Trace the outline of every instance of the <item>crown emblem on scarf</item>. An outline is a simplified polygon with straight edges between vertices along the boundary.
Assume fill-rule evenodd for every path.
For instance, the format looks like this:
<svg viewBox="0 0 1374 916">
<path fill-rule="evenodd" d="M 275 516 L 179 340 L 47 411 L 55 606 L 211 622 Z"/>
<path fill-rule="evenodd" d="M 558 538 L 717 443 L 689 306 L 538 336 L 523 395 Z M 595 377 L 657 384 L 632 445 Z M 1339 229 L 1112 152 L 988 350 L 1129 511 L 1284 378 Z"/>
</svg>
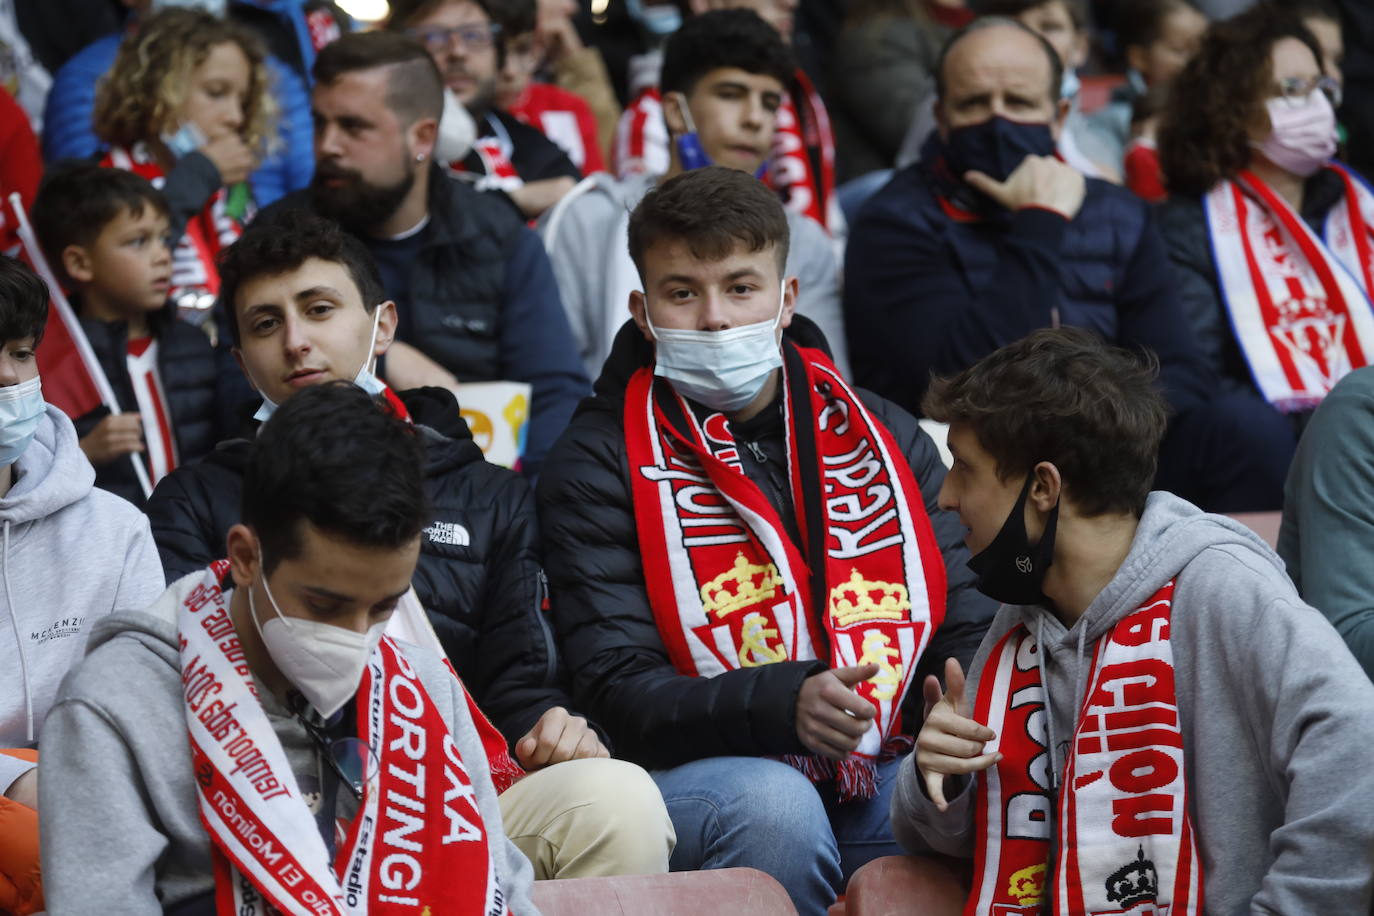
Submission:
<svg viewBox="0 0 1374 916">
<path fill-rule="evenodd" d="M 1157 901 L 1158 891 L 1158 879 L 1155 867 L 1151 860 L 1145 859 L 1142 847 L 1138 847 L 1138 859 L 1116 870 L 1106 881 L 1107 900 L 1116 903 L 1125 910 L 1140 904 Z"/>
<path fill-rule="evenodd" d="M 1044 883 L 1047 866 L 1041 863 L 1018 870 L 1011 875 L 1006 892 L 1017 900 L 1018 905 L 1022 907 L 1039 906 L 1044 902 Z"/>
<path fill-rule="evenodd" d="M 829 611 L 838 626 L 842 628 L 857 622 L 877 620 L 903 620 L 911 607 L 907 588 L 904 584 L 867 580 L 853 567 L 849 580 L 833 588 L 830 594 Z"/>
<path fill-rule="evenodd" d="M 713 614 L 718 618 L 724 618 L 742 609 L 773 599 L 783 583 L 774 564 L 760 565 L 750 564 L 741 551 L 736 556 L 733 566 L 701 587 L 700 592 L 704 610 L 708 615 Z"/>
</svg>

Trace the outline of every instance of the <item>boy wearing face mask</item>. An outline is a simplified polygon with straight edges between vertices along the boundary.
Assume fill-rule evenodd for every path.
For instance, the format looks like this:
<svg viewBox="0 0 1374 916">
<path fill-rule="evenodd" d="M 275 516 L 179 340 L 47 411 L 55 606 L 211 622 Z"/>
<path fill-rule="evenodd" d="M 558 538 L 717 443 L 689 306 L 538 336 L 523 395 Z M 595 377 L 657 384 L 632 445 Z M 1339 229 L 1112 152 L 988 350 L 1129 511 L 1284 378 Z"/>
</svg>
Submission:
<svg viewBox="0 0 1374 916">
<path fill-rule="evenodd" d="M 924 658 L 967 651 L 993 607 L 971 591 L 957 524 L 932 503 L 944 471 L 933 445 L 909 415 L 843 379 L 811 322 L 796 313 L 797 280 L 785 274 L 789 227 L 781 204 L 762 183 L 736 168 L 707 167 L 668 179 L 639 203 L 628 226 L 628 243 L 644 287 L 628 297 L 632 319 L 621 330 L 595 391 L 558 444 L 538 486 L 539 516 L 555 614 L 579 699 L 607 729 L 620 754 L 651 769 L 673 819 L 677 840 L 673 869 L 755 866 L 779 879 L 802 914 L 823 914 L 850 871 L 892 847 L 886 814 L 891 775 L 905 747 L 900 716 L 911 677 Z"/>
<path fill-rule="evenodd" d="M 43 863 L 50 909 L 65 913 L 185 913 L 378 912 L 421 899 L 436 912 L 463 914 L 530 912 L 531 867 L 502 830 L 487 757 L 501 742 L 441 657 L 382 633 L 411 586 L 427 511 L 420 442 L 414 429 L 354 386 L 341 382 L 312 388 L 287 401 L 259 433 L 245 477 L 242 518 L 228 533 L 228 558 L 177 581 L 145 611 L 112 616 L 92 636 L 86 660 L 68 681 L 50 719 L 55 747 L 43 770 Z"/>
<path fill-rule="evenodd" d="M 18 755 L 0 751 L 0 873 L 11 881 L 0 881 L 0 910 L 25 913 L 43 909 L 42 891 L 37 882 L 37 773 L 32 752 L 46 736 L 45 719 L 63 677 L 78 662 L 87 634 L 98 619 L 145 606 L 161 590 L 161 570 L 146 519 L 129 503 L 94 487 L 95 474 L 79 446 L 69 418 L 44 402 L 34 350 L 43 335 L 48 313 L 48 292 L 42 281 L 14 259 L 0 258 L 0 487 L 0 596 L 5 606 L 0 631 L 0 748 L 28 750 Z"/>
<path fill-rule="evenodd" d="M 265 422 L 310 387 L 333 381 L 348 381 L 414 424 L 425 451 L 425 485 L 432 507 L 422 536 L 414 586 L 449 660 L 503 736 L 513 761 L 496 772 L 503 819 L 515 842 L 529 855 L 540 878 L 665 872 L 673 834 L 657 790 L 641 768 L 609 757 L 602 730 L 574 708 L 542 604 L 545 594 L 538 556 L 532 493 L 519 473 L 485 462 L 449 391 L 433 388 L 396 390 L 374 375 L 376 357 L 390 352 L 397 323 L 395 304 L 388 299 L 363 245 L 329 221 L 292 211 L 270 224 L 255 224 L 221 261 L 226 301 L 235 317 L 236 356 L 263 400 L 255 418 Z M 252 448 L 250 439 L 224 441 L 204 462 L 178 469 L 158 487 L 147 508 L 169 582 L 202 568 L 230 551 L 226 533 L 241 519 L 239 505 Z"/>
<path fill-rule="evenodd" d="M 1282 913 L 1286 916 L 1369 912 L 1374 878 L 1368 851 L 1374 843 L 1374 687 L 1322 613 L 1302 602 L 1274 551 L 1243 526 L 1150 487 L 1167 408 L 1153 387 L 1153 367 L 1079 329 L 1041 330 L 932 385 L 924 403 L 928 415 L 948 423 L 953 464 L 939 501 L 963 520 L 983 591 L 1005 602 L 970 668 L 948 661 L 944 691 L 933 676 L 923 687 L 929 714 L 901 774 L 893 808 L 894 830 L 907 850 L 974 858 L 968 912 Z"/>
<path fill-rule="evenodd" d="M 773 147 L 788 80 L 795 66 L 786 44 L 771 27 L 750 10 L 738 9 L 705 13 L 692 18 L 667 41 L 663 58 L 661 118 L 670 136 L 666 174 L 637 174 L 618 180 L 604 173 L 593 176 L 561 201 L 539 224 L 585 369 L 593 379 L 600 372 L 624 318 L 623 303 L 640 282 L 623 240 L 630 211 L 655 185 L 683 172 L 716 164 L 759 175 Z M 833 242 L 815 222 L 788 210 L 790 237 L 788 272 L 799 277 L 799 311 L 819 326 L 842 373 L 848 373 L 847 352 L 839 308 L 839 277 Z"/>
</svg>

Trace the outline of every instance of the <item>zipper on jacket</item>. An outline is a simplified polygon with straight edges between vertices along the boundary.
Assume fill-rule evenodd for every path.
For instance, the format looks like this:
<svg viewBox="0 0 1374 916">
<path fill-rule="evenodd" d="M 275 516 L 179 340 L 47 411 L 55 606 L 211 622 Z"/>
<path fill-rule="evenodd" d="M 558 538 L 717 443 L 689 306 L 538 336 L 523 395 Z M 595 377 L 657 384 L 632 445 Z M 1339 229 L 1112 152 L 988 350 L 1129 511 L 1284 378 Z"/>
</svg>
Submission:
<svg viewBox="0 0 1374 916">
<path fill-rule="evenodd" d="M 557 665 L 556 644 L 547 617 L 545 601 L 549 593 L 547 576 L 541 566 L 538 570 L 534 611 L 546 646 L 546 667 L 543 686 L 549 687 L 556 684 Z"/>
<path fill-rule="evenodd" d="M 744 444 L 751 453 L 755 460 L 761 464 L 767 463 L 768 459 L 766 452 L 755 441 L 745 441 Z"/>
</svg>

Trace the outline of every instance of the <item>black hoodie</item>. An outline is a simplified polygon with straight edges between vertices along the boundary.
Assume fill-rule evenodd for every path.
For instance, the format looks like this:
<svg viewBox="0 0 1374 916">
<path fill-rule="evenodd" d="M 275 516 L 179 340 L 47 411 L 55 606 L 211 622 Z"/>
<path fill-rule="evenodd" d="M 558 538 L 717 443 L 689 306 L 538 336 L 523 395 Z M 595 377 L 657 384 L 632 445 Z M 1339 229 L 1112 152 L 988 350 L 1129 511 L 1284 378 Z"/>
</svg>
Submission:
<svg viewBox="0 0 1374 916">
<path fill-rule="evenodd" d="M 479 705 L 511 744 L 523 736 L 546 710 L 554 706 L 572 707 L 559 668 L 553 638 L 542 609 L 543 589 L 536 544 L 534 505 L 530 487 L 518 473 L 487 463 L 461 417 L 454 396 L 444 389 L 424 388 L 397 393 L 425 438 L 427 489 L 434 521 L 424 532 L 413 585 L 453 665 Z M 227 555 L 226 533 L 239 519 L 243 474 L 253 447 L 249 439 L 235 439 L 220 444 L 203 462 L 179 468 L 159 484 L 146 507 L 168 583 Z"/>
<path fill-rule="evenodd" d="M 572 672 L 575 695 L 608 731 L 621 756 L 647 767 L 672 766 L 711 756 L 805 753 L 795 730 L 796 697 L 804 679 L 828 667 L 821 661 L 786 661 L 705 678 L 684 677 L 671 665 L 647 597 L 632 501 L 623 420 L 625 389 L 632 372 L 652 361 L 652 349 L 631 322 L 618 335 L 591 398 L 585 401 L 546 461 L 537 489 L 543 551 L 550 580 L 555 623 Z M 908 413 L 873 394 L 859 390 L 862 401 L 891 432 L 917 479 L 948 574 L 947 615 L 918 665 L 905 706 L 907 729 L 920 727 L 923 674 L 941 672 L 945 657 L 954 656 L 967 668 L 998 606 L 974 590 L 962 525 L 954 514 L 938 510 L 937 497 L 946 472 L 935 445 Z M 782 421 L 777 411 L 768 410 L 735 428 L 745 471 L 776 506 L 790 529 L 795 525 L 786 483 Z M 784 336 L 797 344 L 829 350 L 817 327 L 796 314 Z"/>
</svg>

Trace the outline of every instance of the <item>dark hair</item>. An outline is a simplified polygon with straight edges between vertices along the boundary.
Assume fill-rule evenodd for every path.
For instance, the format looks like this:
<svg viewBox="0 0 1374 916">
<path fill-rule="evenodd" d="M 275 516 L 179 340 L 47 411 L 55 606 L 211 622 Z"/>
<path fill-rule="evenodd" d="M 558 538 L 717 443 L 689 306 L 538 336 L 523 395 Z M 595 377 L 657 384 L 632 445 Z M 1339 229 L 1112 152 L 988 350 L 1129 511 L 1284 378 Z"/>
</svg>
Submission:
<svg viewBox="0 0 1374 916">
<path fill-rule="evenodd" d="M 1195 196 L 1205 194 L 1220 181 L 1232 178 L 1248 166 L 1252 155 L 1250 131 L 1255 124 L 1269 122 L 1264 100 L 1272 94 L 1272 47 L 1283 38 L 1295 38 L 1308 47 L 1320 68 L 1323 58 L 1319 46 L 1298 15 L 1283 7 L 1262 5 L 1209 28 L 1198 51 L 1173 82 L 1161 119 L 1157 141 L 1160 163 L 1171 193 Z"/>
<path fill-rule="evenodd" d="M 723 68 L 736 68 L 750 73 L 775 77 L 786 89 L 795 78 L 796 64 L 791 52 L 780 35 L 751 9 L 736 8 L 710 11 L 690 18 L 666 41 L 660 79 L 660 94 L 675 92 L 690 94 L 700 80 L 712 71 Z"/>
<path fill-rule="evenodd" d="M 1107 345 L 1092 332 L 1075 328 L 1042 329 L 998 350 L 953 377 L 934 379 L 921 404 L 925 416 L 939 422 L 966 424 L 996 462 L 998 475 L 1003 480 L 1030 470 L 1039 461 L 1049 461 L 1059 469 L 1066 492 L 1081 511 L 1088 516 L 1117 512 L 1141 513 L 1155 476 L 1158 450 L 1165 428 L 1168 410 L 1154 383 L 1158 368 L 1154 358 Z"/>
<path fill-rule="evenodd" d="M 35 345 L 42 341 L 49 308 L 49 292 L 47 286 L 41 278 L 20 261 L 0 254 L 0 343 L 33 337 Z"/>
<path fill-rule="evenodd" d="M 1162 36 L 1166 19 L 1175 12 L 1182 9 L 1197 9 L 1187 0 L 1131 0 L 1122 5 L 1115 17 L 1116 31 L 1121 48 L 1132 47 L 1145 48 L 1159 41 Z"/>
<path fill-rule="evenodd" d="M 308 259 L 315 258 L 340 264 L 346 268 L 360 295 L 364 307 L 370 314 L 386 297 L 379 271 L 367 249 L 355 238 L 332 221 L 301 210 L 286 210 L 274 219 L 254 221 L 243 234 L 220 255 L 218 262 L 220 279 L 219 302 L 228 317 L 234 346 L 240 346 L 242 338 L 236 300 L 238 292 L 244 283 L 261 276 L 279 274 L 297 269 Z"/>
<path fill-rule="evenodd" d="M 980 17 L 985 16 L 1016 17 L 1026 12 L 1048 4 L 1056 0 L 969 0 L 968 7 Z M 1083 0 L 1058 0 L 1065 6 L 1076 29 L 1082 30 L 1090 26 L 1088 11 Z"/>
<path fill-rule="evenodd" d="M 391 0 L 385 28 L 393 32 L 404 32 L 416 20 L 427 16 L 454 1 L 452 0 Z M 499 27 L 494 37 L 497 56 L 498 68 L 504 66 L 506 42 L 511 35 L 509 29 L 513 23 L 508 23 L 507 19 L 491 0 L 471 0 L 491 22 Z M 537 8 L 533 14 L 537 17 Z"/>
<path fill-rule="evenodd" d="M 422 450 L 414 427 L 392 414 L 387 407 L 350 382 L 336 381 L 304 389 L 285 401 L 259 430 L 244 474 L 240 516 L 262 542 L 265 570 L 269 575 L 280 561 L 297 557 L 301 548 L 300 523 L 307 521 L 324 532 L 362 547 L 392 549 L 403 547 L 419 535 L 429 515 L 424 479 Z"/>
<path fill-rule="evenodd" d="M 386 106 L 407 126 L 422 118 L 439 118 L 442 112 L 444 84 L 436 65 L 424 47 L 412 38 L 395 31 L 351 32 L 332 42 L 319 52 L 312 69 L 312 74 L 318 83 L 329 85 L 347 73 L 384 67 L 389 68 Z"/>
<path fill-rule="evenodd" d="M 109 223 L 124 212 L 139 219 L 147 206 L 165 217 L 171 217 L 168 204 L 163 194 L 141 175 L 118 168 L 105 168 L 86 160 L 70 160 L 58 164 L 47 172 L 38 190 L 32 209 L 32 217 L 35 233 L 52 269 L 65 280 L 70 282 L 62 263 L 62 252 L 70 245 L 91 245 Z"/>
<path fill-rule="evenodd" d="M 718 260 L 729 256 L 741 242 L 753 253 L 773 245 L 780 274 L 786 262 L 790 236 L 785 212 L 777 196 L 760 181 L 745 172 L 721 166 L 711 166 L 685 172 L 663 183 L 644 197 L 631 214 L 628 229 L 629 252 L 640 274 L 644 279 L 644 257 L 649 248 L 664 240 L 683 241 L 695 257 L 705 260 Z"/>
<path fill-rule="evenodd" d="M 957 44 L 968 35 L 993 27 L 1010 27 L 1024 32 L 1036 41 L 1050 62 L 1051 74 L 1049 93 L 1051 101 L 1057 103 L 1061 96 L 1061 88 L 1065 66 L 1054 47 L 1041 35 L 1016 19 L 1003 16 L 986 16 L 978 19 L 954 32 L 947 38 L 938 55 L 933 72 L 937 100 L 944 99 L 946 89 L 944 72 L 947 58 Z"/>
<path fill-rule="evenodd" d="M 501 26 L 500 34 L 507 42 L 516 37 L 535 31 L 537 26 L 537 0 L 490 0 L 490 5 L 481 4 L 491 18 Z"/>
<path fill-rule="evenodd" d="M 1340 9 L 1333 0 L 1288 0 L 1284 7 L 1301 19 L 1316 18 L 1329 20 L 1342 25 L 1342 14 Z"/>
</svg>

